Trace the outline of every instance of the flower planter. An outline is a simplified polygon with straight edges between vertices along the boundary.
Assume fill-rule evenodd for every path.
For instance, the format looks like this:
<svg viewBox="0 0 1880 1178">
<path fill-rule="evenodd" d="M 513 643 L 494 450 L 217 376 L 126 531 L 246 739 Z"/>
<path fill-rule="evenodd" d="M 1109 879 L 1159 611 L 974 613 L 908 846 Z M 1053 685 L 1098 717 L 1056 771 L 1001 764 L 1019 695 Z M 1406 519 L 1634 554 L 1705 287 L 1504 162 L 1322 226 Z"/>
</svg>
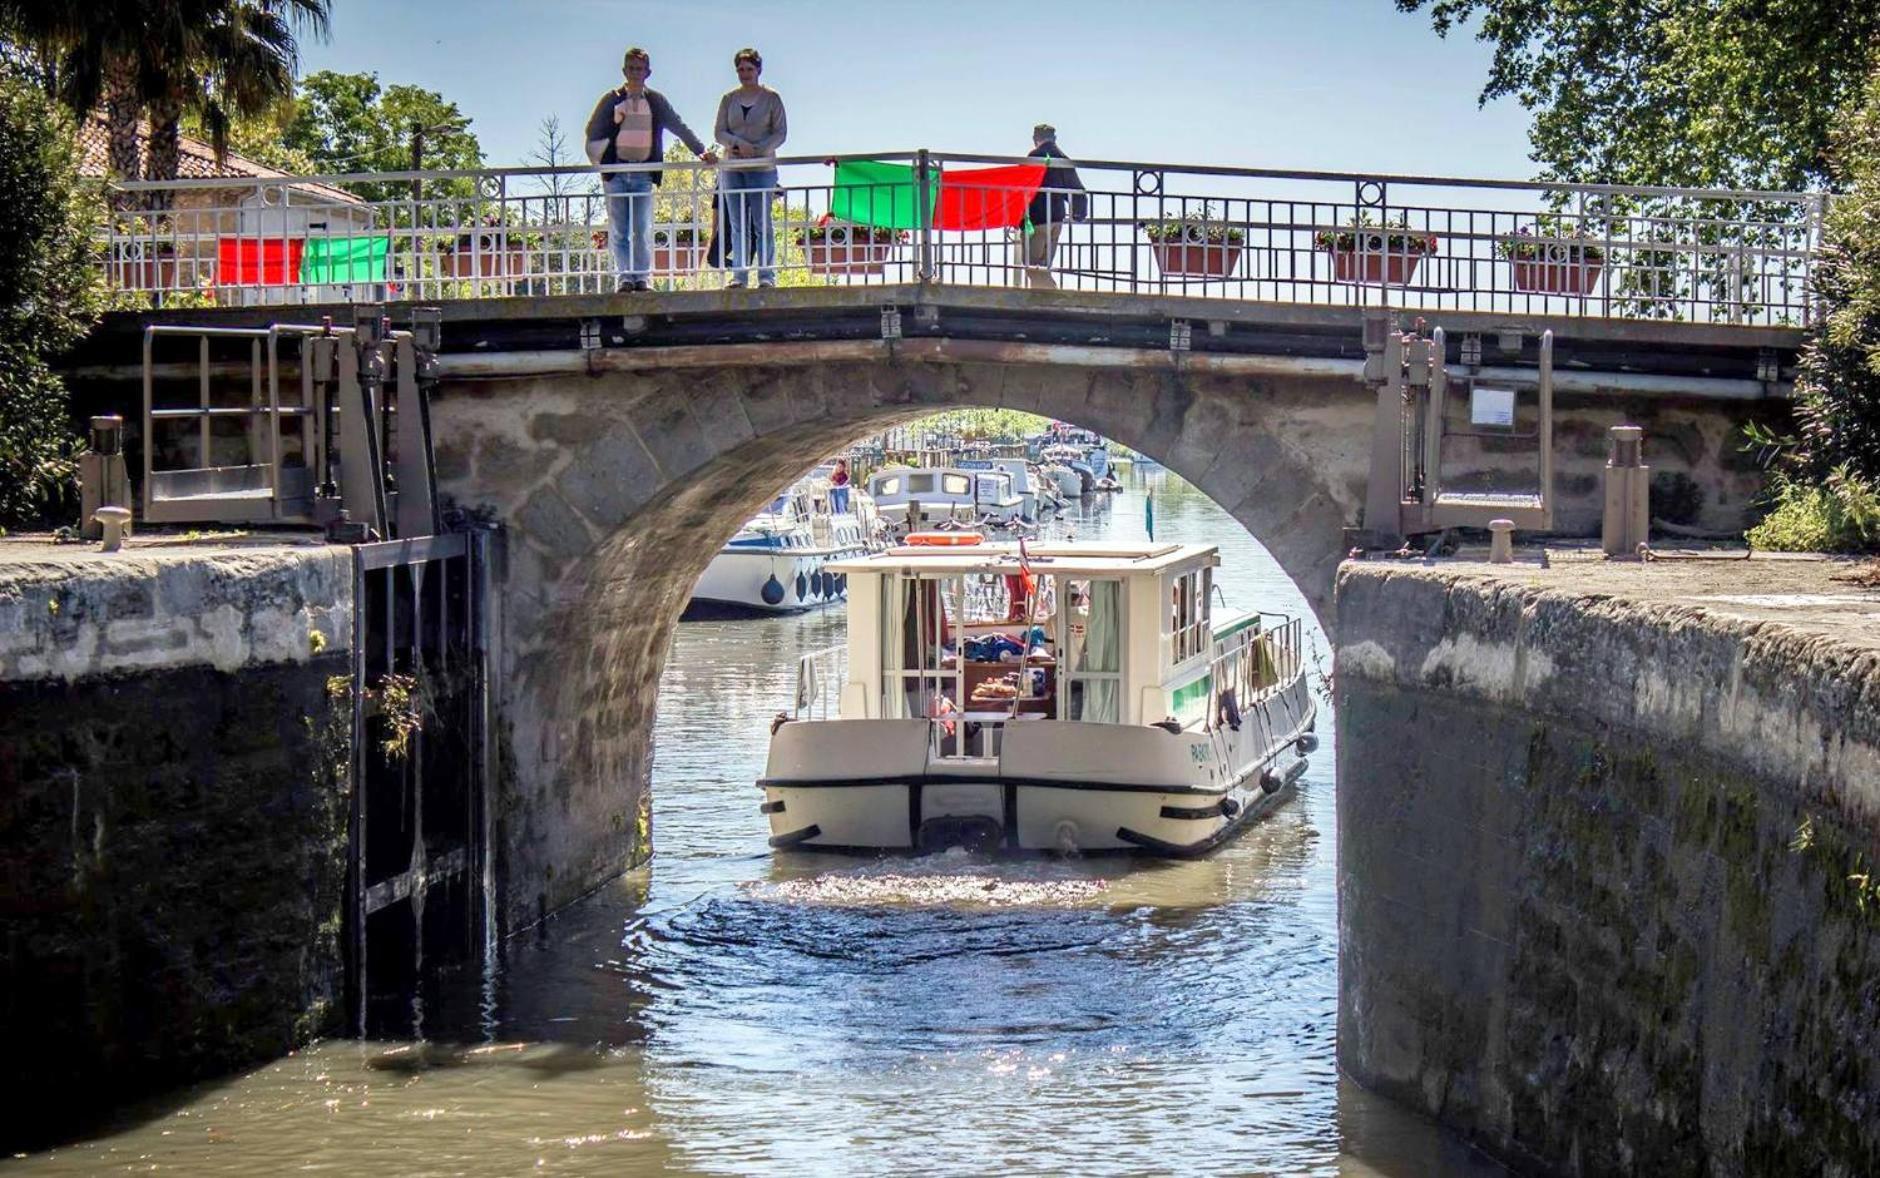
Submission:
<svg viewBox="0 0 1880 1178">
<path fill-rule="evenodd" d="M 1604 260 L 1581 259 L 1554 260 L 1532 259 L 1512 259 L 1514 289 L 1519 293 L 1585 295 L 1597 289 Z"/>
<path fill-rule="evenodd" d="M 703 267 L 708 245 L 692 228 L 676 228 L 654 224 L 652 236 L 652 270 L 657 275 L 689 274 Z"/>
<path fill-rule="evenodd" d="M 1399 286 L 1408 284 L 1426 253 L 1403 251 L 1366 251 L 1334 249 L 1327 251 L 1333 260 L 1334 280 L 1344 283 Z"/>
<path fill-rule="evenodd" d="M 169 291 L 177 286 L 177 260 L 173 255 L 154 258 L 113 260 L 109 265 L 110 280 L 116 289 L 126 291 Z"/>
<path fill-rule="evenodd" d="M 667 276 L 691 273 L 703 267 L 708 249 L 707 243 L 698 239 L 697 232 L 689 227 L 677 229 L 655 223 L 652 236 L 652 273 Z M 611 267 L 611 257 L 608 229 L 598 229 L 591 232 L 592 248 L 607 257 Z"/>
<path fill-rule="evenodd" d="M 525 252 L 517 247 L 499 251 L 444 252 L 438 255 L 438 270 L 440 277 L 456 279 L 510 279 L 525 276 L 528 270 L 528 262 Z"/>
<path fill-rule="evenodd" d="M 1152 241 L 1151 246 L 1157 265 L 1163 275 L 1170 277 L 1226 278 L 1234 272 L 1245 248 L 1241 243 L 1197 241 Z"/>
<path fill-rule="evenodd" d="M 869 234 L 837 226 L 821 230 L 814 234 L 797 233 L 796 242 L 803 250 L 807 267 L 812 273 L 828 275 L 882 274 L 895 244 L 894 238 L 879 238 Z"/>
</svg>

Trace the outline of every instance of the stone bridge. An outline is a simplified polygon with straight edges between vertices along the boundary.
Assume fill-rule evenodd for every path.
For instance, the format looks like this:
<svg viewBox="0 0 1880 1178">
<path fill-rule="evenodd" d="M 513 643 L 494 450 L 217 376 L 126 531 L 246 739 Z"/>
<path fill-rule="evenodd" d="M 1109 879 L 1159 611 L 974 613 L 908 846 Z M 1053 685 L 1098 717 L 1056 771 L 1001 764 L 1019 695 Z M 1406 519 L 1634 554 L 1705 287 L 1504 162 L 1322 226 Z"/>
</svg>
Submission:
<svg viewBox="0 0 1880 1178">
<path fill-rule="evenodd" d="M 658 682 L 673 626 L 699 573 L 741 522 L 822 456 L 884 428 L 951 408 L 988 407 L 1027 411 L 1088 427 L 1158 460 L 1211 496 L 1275 556 L 1329 630 L 1333 576 L 1364 499 L 1375 396 L 1357 379 L 1362 353 L 1357 310 L 1054 292 L 981 291 L 910 286 L 460 302 L 446 307 L 444 379 L 432 408 L 440 483 L 458 504 L 491 510 L 506 527 L 500 583 L 505 781 L 498 815 L 503 926 L 514 928 L 577 897 L 646 853 L 647 789 Z M 1648 427 L 1648 459 L 1666 480 L 1657 510 L 1703 528 L 1736 529 L 1760 481 L 1735 440 L 1746 420 L 1780 421 L 1787 413 L 1780 368 L 1793 357 L 1794 331 L 1453 313 L 1440 320 L 1458 350 L 1471 335 L 1481 341 L 1480 370 L 1500 383 L 1531 384 L 1538 333 L 1556 331 L 1557 526 L 1569 533 L 1597 530 L 1605 428 L 1626 421 Z M 74 375 L 86 407 L 131 409 L 124 380 L 135 334 L 151 319 L 234 324 L 319 316 L 322 308 L 182 313 L 114 319 Z M 1486 487 L 1534 480 L 1533 450 L 1498 439 L 1457 438 L 1445 455 L 1449 485 Z"/>
</svg>

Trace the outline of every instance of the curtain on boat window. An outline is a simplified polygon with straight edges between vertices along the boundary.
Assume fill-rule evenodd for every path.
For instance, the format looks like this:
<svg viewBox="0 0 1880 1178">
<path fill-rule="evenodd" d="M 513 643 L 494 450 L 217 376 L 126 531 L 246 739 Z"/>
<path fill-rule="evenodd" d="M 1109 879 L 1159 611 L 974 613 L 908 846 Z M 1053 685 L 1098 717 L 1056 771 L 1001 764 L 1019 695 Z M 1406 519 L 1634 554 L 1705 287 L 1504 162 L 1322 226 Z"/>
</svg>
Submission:
<svg viewBox="0 0 1880 1178">
<path fill-rule="evenodd" d="M 893 574 L 883 574 L 881 578 L 882 585 L 881 602 L 878 613 L 881 630 L 880 640 L 883 700 L 880 714 L 885 718 L 901 718 L 911 714 L 907 711 L 905 670 L 909 664 L 906 654 L 906 644 L 913 631 L 913 623 L 905 618 L 909 599 L 906 579 Z"/>
<path fill-rule="evenodd" d="M 1120 672 L 1121 582 L 1111 580 L 1095 580 L 1090 583 L 1088 620 L 1079 673 L 1085 684 L 1082 715 L 1075 718 L 1090 722 L 1121 723 Z"/>
</svg>

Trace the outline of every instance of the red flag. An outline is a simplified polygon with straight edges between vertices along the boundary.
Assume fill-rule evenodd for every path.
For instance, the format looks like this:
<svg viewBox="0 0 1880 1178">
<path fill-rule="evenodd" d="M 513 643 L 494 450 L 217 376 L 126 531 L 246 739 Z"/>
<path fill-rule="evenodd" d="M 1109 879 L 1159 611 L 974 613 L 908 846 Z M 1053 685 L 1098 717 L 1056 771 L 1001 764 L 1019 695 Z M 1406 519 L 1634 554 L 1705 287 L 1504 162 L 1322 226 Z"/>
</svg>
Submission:
<svg viewBox="0 0 1880 1178">
<path fill-rule="evenodd" d="M 938 201 L 931 222 L 933 228 L 943 230 L 978 230 L 1016 227 L 1025 221 L 1027 207 L 1044 180 L 1045 165 L 1015 165 L 942 172 Z"/>
<path fill-rule="evenodd" d="M 223 286 L 256 285 L 288 285 L 298 283 L 305 243 L 304 239 L 221 238 L 217 243 L 216 284 Z"/>
</svg>

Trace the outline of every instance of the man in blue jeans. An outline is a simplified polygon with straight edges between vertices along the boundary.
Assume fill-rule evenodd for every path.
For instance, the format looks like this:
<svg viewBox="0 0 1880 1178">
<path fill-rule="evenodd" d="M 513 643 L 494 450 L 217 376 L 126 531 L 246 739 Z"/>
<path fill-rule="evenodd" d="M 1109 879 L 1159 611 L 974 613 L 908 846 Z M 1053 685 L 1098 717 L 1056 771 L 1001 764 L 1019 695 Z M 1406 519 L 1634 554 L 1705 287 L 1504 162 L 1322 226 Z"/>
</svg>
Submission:
<svg viewBox="0 0 1880 1178">
<path fill-rule="evenodd" d="M 717 158 L 679 117 L 664 96 L 644 85 L 650 73 L 650 55 L 638 46 L 627 48 L 623 61 L 624 85 L 603 95 L 588 120 L 585 135 L 588 158 L 597 165 L 632 164 L 663 160 L 665 131 L 670 130 L 707 164 L 716 164 Z M 603 181 L 609 220 L 609 243 L 617 275 L 616 291 L 650 290 L 653 192 L 663 176 L 659 171 L 608 173 Z"/>
</svg>

